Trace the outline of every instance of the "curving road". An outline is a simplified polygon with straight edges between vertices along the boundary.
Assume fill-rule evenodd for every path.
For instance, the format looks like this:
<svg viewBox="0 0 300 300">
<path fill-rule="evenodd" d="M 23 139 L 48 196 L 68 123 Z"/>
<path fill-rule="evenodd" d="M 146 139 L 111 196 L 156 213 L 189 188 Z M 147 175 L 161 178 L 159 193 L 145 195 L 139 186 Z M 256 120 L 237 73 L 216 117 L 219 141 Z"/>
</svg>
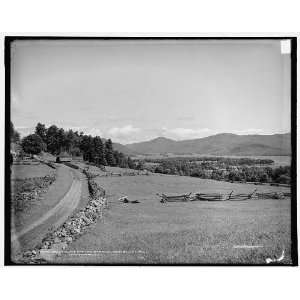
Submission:
<svg viewBox="0 0 300 300">
<path fill-rule="evenodd" d="M 73 180 L 72 184 L 69 190 L 65 195 L 58 203 L 58 204 L 51 209 L 46 213 L 38 219 L 33 222 L 19 232 L 12 232 L 11 237 L 12 249 L 18 252 L 21 250 L 25 250 L 28 248 L 32 247 L 42 239 L 49 229 L 53 229 L 58 227 L 63 224 L 76 208 L 80 202 L 81 196 L 82 181 L 83 177 L 80 172 L 63 165 L 60 167 L 68 168 L 71 173 L 72 171 Z"/>
</svg>

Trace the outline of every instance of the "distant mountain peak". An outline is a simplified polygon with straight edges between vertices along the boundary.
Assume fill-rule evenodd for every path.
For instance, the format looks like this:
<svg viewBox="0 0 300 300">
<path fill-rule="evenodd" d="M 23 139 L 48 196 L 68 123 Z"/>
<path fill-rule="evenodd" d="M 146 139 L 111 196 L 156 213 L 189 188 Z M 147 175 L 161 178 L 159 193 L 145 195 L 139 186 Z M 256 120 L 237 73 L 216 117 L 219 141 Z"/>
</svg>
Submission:
<svg viewBox="0 0 300 300">
<path fill-rule="evenodd" d="M 198 139 L 176 141 L 165 137 L 158 137 L 149 141 L 125 145 L 132 151 L 140 154 L 163 153 L 167 153 L 186 154 L 190 153 L 205 154 L 232 155 L 290 155 L 291 151 L 290 140 L 290 134 L 260 135 L 239 135 L 231 133 L 222 133 Z"/>
<path fill-rule="evenodd" d="M 155 139 L 151 140 L 152 142 L 159 141 L 170 141 L 174 142 L 175 141 L 169 138 L 163 137 L 159 136 L 161 137 L 153 138 Z"/>
</svg>

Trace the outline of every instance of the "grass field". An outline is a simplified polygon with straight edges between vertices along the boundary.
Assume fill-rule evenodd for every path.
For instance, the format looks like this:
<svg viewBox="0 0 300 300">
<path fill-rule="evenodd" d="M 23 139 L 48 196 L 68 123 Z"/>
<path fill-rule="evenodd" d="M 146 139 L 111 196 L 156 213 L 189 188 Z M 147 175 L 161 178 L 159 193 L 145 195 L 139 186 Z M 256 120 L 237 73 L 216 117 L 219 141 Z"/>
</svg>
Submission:
<svg viewBox="0 0 300 300">
<path fill-rule="evenodd" d="M 58 263 L 86 263 L 151 264 L 198 263 L 202 264 L 229 263 L 264 264 L 266 259 L 278 257 L 285 251 L 285 256 L 281 263 L 286 264 L 291 264 L 290 247 L 290 199 L 276 200 L 252 200 L 237 202 L 204 202 L 200 201 L 183 203 L 160 203 L 156 193 L 176 194 L 190 192 L 229 192 L 233 190 L 240 193 L 251 192 L 255 187 L 260 191 L 282 191 L 283 188 L 276 187 L 235 184 L 187 177 L 154 175 L 148 176 L 124 176 L 119 178 L 111 177 L 97 179 L 98 183 L 106 189 L 109 208 L 106 212 L 104 218 L 90 228 L 88 232 L 70 245 L 71 256 L 67 253 L 58 258 Z M 125 194 L 132 200 L 140 200 L 138 204 L 122 204 L 118 199 Z M 259 246 L 256 248 L 238 248 L 245 246 Z M 71 251 L 81 251 L 75 253 Z"/>
<path fill-rule="evenodd" d="M 13 180 L 16 179 L 23 179 L 37 177 L 43 177 L 49 175 L 51 175 L 50 176 L 55 174 L 55 170 L 44 164 L 33 164 L 31 165 L 12 165 L 11 172 L 11 177 Z"/>
</svg>

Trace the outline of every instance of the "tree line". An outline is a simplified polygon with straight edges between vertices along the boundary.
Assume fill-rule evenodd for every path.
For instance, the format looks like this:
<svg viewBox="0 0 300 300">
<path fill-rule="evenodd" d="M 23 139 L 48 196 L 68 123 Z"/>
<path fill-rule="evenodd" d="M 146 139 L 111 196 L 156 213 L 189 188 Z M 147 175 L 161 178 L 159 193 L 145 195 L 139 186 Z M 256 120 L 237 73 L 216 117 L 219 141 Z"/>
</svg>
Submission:
<svg viewBox="0 0 300 300">
<path fill-rule="evenodd" d="M 239 158 L 227 157 L 215 156 L 211 156 L 191 157 L 187 156 L 185 157 L 179 157 L 157 158 L 147 158 L 143 159 L 144 162 L 155 163 L 162 163 L 166 161 L 170 161 L 193 162 L 200 162 L 214 164 L 219 166 L 232 165 L 267 165 L 272 164 L 275 162 L 271 159 L 262 159 L 243 157 Z"/>
<path fill-rule="evenodd" d="M 35 132 L 25 137 L 21 141 L 21 145 L 24 152 L 32 155 L 41 153 L 41 151 L 45 151 L 57 156 L 65 152 L 72 156 L 82 156 L 83 160 L 99 165 L 108 166 L 117 166 L 125 168 L 134 168 L 135 165 L 131 158 L 114 149 L 111 139 L 104 140 L 99 136 L 95 136 L 87 135 L 82 132 L 74 131 L 72 129 L 66 130 L 53 125 L 47 128 L 44 124 L 38 123 L 35 128 Z"/>
<path fill-rule="evenodd" d="M 268 166 L 255 166 L 240 164 L 242 165 L 235 165 L 233 161 L 226 160 L 226 162 L 219 160 L 216 164 L 216 161 L 188 161 L 185 159 L 174 160 L 176 159 L 163 159 L 158 163 L 154 163 L 150 164 L 144 163 L 145 167 L 152 172 L 165 174 L 196 177 L 204 179 L 210 179 L 228 181 L 255 182 L 268 183 L 283 183 L 287 184 L 291 182 L 290 166 L 281 166 L 276 168 L 272 168 Z"/>
</svg>

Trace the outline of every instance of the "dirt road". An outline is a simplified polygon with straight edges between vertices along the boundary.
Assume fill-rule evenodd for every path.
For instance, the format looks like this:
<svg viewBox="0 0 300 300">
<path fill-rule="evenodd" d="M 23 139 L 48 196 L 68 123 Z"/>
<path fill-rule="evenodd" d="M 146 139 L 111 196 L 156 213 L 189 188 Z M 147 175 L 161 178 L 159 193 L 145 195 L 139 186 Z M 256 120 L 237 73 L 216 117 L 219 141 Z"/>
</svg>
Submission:
<svg viewBox="0 0 300 300">
<path fill-rule="evenodd" d="M 81 196 L 82 180 L 84 180 L 83 174 L 77 171 L 66 166 L 60 166 L 66 168 L 71 172 L 73 177 L 73 181 L 71 186 L 69 190 L 65 195 L 54 207 L 49 210 L 42 216 L 18 232 L 12 232 L 11 238 L 12 248 L 12 253 L 13 257 L 17 256 L 20 253 L 35 246 L 38 242 L 39 243 L 48 231 L 58 227 L 65 222 L 65 220 L 69 217 L 79 204 Z"/>
</svg>

